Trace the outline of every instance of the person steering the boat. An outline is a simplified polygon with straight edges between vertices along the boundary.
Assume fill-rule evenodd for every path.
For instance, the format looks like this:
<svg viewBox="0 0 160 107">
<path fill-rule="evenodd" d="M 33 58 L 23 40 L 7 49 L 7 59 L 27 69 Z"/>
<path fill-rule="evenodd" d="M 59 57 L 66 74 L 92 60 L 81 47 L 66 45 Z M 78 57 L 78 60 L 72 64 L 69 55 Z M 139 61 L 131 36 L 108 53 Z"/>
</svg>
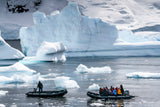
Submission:
<svg viewBox="0 0 160 107">
<path fill-rule="evenodd" d="M 38 89 L 39 87 L 39 92 L 42 92 L 43 90 L 43 85 L 40 80 L 37 86 Z"/>
</svg>

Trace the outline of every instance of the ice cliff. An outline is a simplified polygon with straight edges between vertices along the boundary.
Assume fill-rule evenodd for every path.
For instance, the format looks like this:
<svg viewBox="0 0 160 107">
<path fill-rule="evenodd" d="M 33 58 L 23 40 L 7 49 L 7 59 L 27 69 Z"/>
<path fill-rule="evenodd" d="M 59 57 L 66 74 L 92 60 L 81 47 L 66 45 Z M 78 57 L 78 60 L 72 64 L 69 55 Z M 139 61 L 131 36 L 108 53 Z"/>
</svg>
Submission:
<svg viewBox="0 0 160 107">
<path fill-rule="evenodd" d="M 53 15 L 47 16 L 43 13 L 39 12 L 34 13 L 33 16 L 34 25 L 30 27 L 24 27 L 20 29 L 20 34 L 22 49 L 24 53 L 28 56 L 33 56 L 36 54 L 39 47 L 43 41 L 52 42 L 60 42 L 64 44 L 67 48 L 66 55 L 68 57 L 73 57 L 96 56 L 160 56 L 160 42 L 156 40 L 158 39 L 156 37 L 152 38 L 140 36 L 134 36 L 136 37 L 131 36 L 134 35 L 129 31 L 125 31 L 119 32 L 115 26 L 108 23 L 102 21 L 101 19 L 91 18 L 81 15 L 81 13 L 76 3 L 69 3 L 61 12 Z M 128 38 L 133 38 L 132 42 L 128 39 L 124 39 L 125 37 Z"/>
<path fill-rule="evenodd" d="M 96 50 L 96 51 L 100 50 L 105 49 L 112 46 L 116 39 L 118 35 L 118 33 L 116 27 L 107 23 L 105 23 L 100 19 L 95 19 L 84 16 L 81 15 L 78 8 L 77 9 L 77 4 L 73 3 L 69 3 L 69 5 L 62 10 L 61 13 L 54 16 L 45 16 L 45 14 L 38 12 L 34 13 L 33 18 L 35 25 L 31 27 L 25 28 L 21 28 L 20 33 L 21 43 L 23 52 L 27 55 L 31 56 L 36 54 L 38 48 L 43 41 L 52 42 L 62 42 L 67 48 L 67 52 L 74 51 L 85 51 Z"/>
<path fill-rule="evenodd" d="M 0 34 L 0 60 L 11 59 L 21 59 L 25 56 L 18 50 L 13 48 L 8 44 L 7 44 L 1 36 Z"/>
</svg>

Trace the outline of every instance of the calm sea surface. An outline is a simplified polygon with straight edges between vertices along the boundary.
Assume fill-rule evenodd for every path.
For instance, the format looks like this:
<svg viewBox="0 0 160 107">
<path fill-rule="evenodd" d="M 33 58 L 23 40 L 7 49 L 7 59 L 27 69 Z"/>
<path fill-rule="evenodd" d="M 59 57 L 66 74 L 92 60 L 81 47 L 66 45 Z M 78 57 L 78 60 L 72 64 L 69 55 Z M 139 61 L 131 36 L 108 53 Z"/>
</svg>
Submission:
<svg viewBox="0 0 160 107">
<path fill-rule="evenodd" d="M 64 63 L 60 63 L 56 64 L 51 62 L 33 64 L 31 65 L 25 65 L 30 68 L 35 70 L 43 75 L 52 74 L 48 79 L 42 82 L 44 85 L 44 90 L 52 90 L 56 87 L 53 78 L 57 76 L 65 76 L 69 77 L 77 82 L 80 87 L 79 89 L 68 89 L 68 94 L 61 98 L 37 98 L 25 97 L 25 93 L 32 90 L 36 85 L 35 83 L 27 84 L 28 83 L 22 84 L 12 84 L 0 85 L 0 90 L 7 91 L 9 92 L 5 95 L 0 96 L 0 103 L 8 107 L 38 107 L 36 106 L 45 107 L 56 106 L 75 107 L 98 106 L 121 107 L 121 106 L 130 107 L 159 107 L 160 103 L 160 79 L 138 79 L 126 78 L 126 73 L 137 72 L 143 72 L 160 73 L 160 57 L 137 57 L 117 58 L 105 58 L 99 57 L 101 58 L 73 58 L 69 59 Z M 129 90 L 131 95 L 138 96 L 134 98 L 129 100 L 110 100 L 106 101 L 98 100 L 94 100 L 90 98 L 86 95 L 88 87 L 94 83 L 98 84 L 103 87 L 106 86 L 110 87 L 111 85 L 115 87 L 123 84 L 124 88 Z M 89 67 L 99 67 L 110 66 L 113 71 L 112 73 L 100 74 L 78 74 L 74 73 L 74 72 L 79 64 L 83 64 Z"/>
</svg>

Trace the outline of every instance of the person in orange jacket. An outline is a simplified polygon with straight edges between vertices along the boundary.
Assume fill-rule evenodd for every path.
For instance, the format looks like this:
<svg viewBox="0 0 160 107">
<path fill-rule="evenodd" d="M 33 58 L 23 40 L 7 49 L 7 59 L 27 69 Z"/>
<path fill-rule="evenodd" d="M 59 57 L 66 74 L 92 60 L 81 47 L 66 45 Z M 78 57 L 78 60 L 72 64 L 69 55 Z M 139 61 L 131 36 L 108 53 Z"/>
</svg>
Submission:
<svg viewBox="0 0 160 107">
<path fill-rule="evenodd" d="M 117 93 L 118 95 L 122 95 L 121 90 L 122 89 L 118 88 L 118 92 Z"/>
</svg>

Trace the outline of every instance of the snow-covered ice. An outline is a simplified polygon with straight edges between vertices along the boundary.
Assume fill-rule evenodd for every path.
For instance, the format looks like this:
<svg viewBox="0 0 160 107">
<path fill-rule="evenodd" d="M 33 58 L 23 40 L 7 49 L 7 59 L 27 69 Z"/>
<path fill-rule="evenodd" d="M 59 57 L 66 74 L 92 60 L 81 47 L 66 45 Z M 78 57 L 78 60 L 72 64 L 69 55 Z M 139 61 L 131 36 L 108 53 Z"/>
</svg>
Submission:
<svg viewBox="0 0 160 107">
<path fill-rule="evenodd" d="M 7 44 L 1 36 L 0 34 L 0 48 L 1 52 L 0 53 L 0 60 L 11 59 L 22 59 L 24 57 L 23 52 L 22 54 L 19 50 L 12 48 L 8 43 Z"/>
<path fill-rule="evenodd" d="M 82 64 L 81 64 L 77 67 L 75 72 L 78 73 L 91 73 L 95 74 L 102 73 L 111 73 L 112 71 L 112 70 L 109 66 L 99 67 L 93 67 L 89 68 L 86 66 Z"/>
<path fill-rule="evenodd" d="M 16 83 L 31 82 L 35 82 L 39 80 L 40 78 L 40 74 L 38 73 L 37 75 L 35 70 L 30 69 L 22 64 L 18 62 L 13 65 L 4 67 L 0 67 L 0 83 Z"/>
<path fill-rule="evenodd" d="M 39 12 L 35 12 L 33 16 L 41 16 L 38 20 L 37 17 L 33 17 L 36 23 L 31 27 L 26 28 L 21 28 L 20 33 L 21 43 L 23 52 L 27 55 L 32 56 L 36 54 L 38 48 L 41 44 L 43 41 L 52 42 L 60 42 L 64 44 L 67 48 L 68 53 L 69 52 L 74 51 L 88 51 L 93 50 L 97 51 L 99 50 L 108 49 L 108 47 L 112 47 L 113 44 L 118 36 L 118 32 L 115 26 L 108 23 L 103 22 L 101 19 L 98 19 L 90 18 L 86 16 L 82 16 L 77 7 L 77 4 L 73 3 L 69 3 L 69 5 L 64 8 L 61 12 L 61 13 L 54 16 L 43 16 L 45 15 Z"/>
<path fill-rule="evenodd" d="M 94 83 L 95 84 L 91 84 L 93 85 L 89 86 L 87 90 L 91 91 L 95 91 L 99 90 L 100 86 L 99 85 Z"/>
<path fill-rule="evenodd" d="M 54 43 L 48 42 L 43 42 L 40 47 L 39 47 L 37 52 L 36 55 L 36 59 L 42 61 L 50 61 L 59 62 L 57 61 L 61 62 L 65 62 L 66 60 L 66 58 L 64 54 L 65 50 L 66 50 L 63 44 L 58 42 Z"/>
<path fill-rule="evenodd" d="M 151 79 L 160 79 L 160 73 L 156 73 L 144 72 L 132 72 L 134 73 L 130 73 L 126 74 L 126 77 L 131 78 L 137 78 L 138 80 L 138 78 Z"/>
<path fill-rule="evenodd" d="M 56 77 L 54 80 L 56 87 L 57 88 L 80 88 L 76 81 L 70 79 L 70 77 L 60 76 L 62 77 Z"/>
</svg>

